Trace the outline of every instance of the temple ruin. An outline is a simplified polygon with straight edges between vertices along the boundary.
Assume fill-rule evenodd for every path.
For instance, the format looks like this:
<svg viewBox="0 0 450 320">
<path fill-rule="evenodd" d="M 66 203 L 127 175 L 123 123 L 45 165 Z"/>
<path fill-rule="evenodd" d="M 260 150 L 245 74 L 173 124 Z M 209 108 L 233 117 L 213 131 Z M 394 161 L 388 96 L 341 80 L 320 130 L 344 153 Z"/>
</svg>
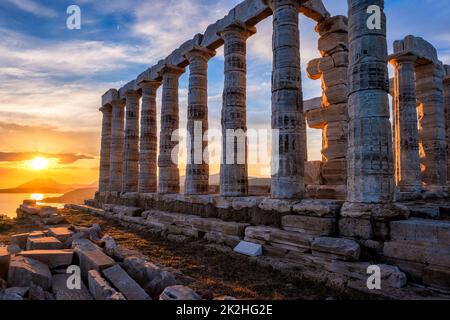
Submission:
<svg viewBox="0 0 450 320">
<path fill-rule="evenodd" d="M 450 66 L 444 66 L 433 46 L 422 38 L 409 36 L 394 43 L 394 52 L 389 55 L 386 37 L 386 19 L 383 0 L 349 0 L 349 16 L 331 16 L 320 0 L 245 0 L 220 19 L 123 87 L 110 90 L 103 95 L 101 109 L 103 115 L 99 191 L 86 209 L 129 225 L 158 230 L 164 235 L 179 235 L 187 238 L 199 238 L 233 247 L 243 240 L 263 245 L 264 256 L 290 261 L 299 273 L 334 286 L 345 286 L 363 290 L 367 266 L 374 263 L 381 266 L 387 296 L 412 292 L 407 283 L 419 283 L 434 288 L 450 290 L 450 222 L 442 218 L 450 211 L 448 200 L 450 119 Z M 248 147 L 237 140 L 230 144 L 223 138 L 220 174 L 220 194 L 210 194 L 208 163 L 195 157 L 196 140 L 189 141 L 184 193 L 180 193 L 180 175 L 178 166 L 171 157 L 173 148 L 178 144 L 172 140 L 172 133 L 179 128 L 178 79 L 189 65 L 188 132 L 194 132 L 196 123 L 201 123 L 201 132 L 208 130 L 207 64 L 219 47 L 224 46 L 224 68 L 225 76 L 222 113 L 222 130 L 247 130 L 246 111 L 246 40 L 257 32 L 256 25 L 273 14 L 272 129 L 278 130 L 278 152 L 271 163 L 278 168 L 272 177 L 270 195 L 253 197 L 249 189 L 247 161 L 231 163 L 224 161 L 228 154 Z M 317 22 L 315 30 L 319 35 L 318 58 L 309 62 L 306 71 L 309 78 L 321 81 L 323 96 L 303 102 L 300 64 L 299 13 Z M 323 131 L 322 159 L 315 181 L 305 181 L 306 125 Z M 381 28 L 369 29 L 366 22 L 371 14 L 367 9 L 374 5 L 381 8 Z M 156 105 L 156 91 L 162 85 L 162 98 L 158 152 Z M 389 80 L 388 63 L 394 67 L 394 80 Z M 392 97 L 393 120 L 390 115 L 389 93 Z M 127 211 L 125 207 L 140 208 L 141 212 Z M 208 142 L 200 141 L 200 148 L 205 149 Z"/>
</svg>

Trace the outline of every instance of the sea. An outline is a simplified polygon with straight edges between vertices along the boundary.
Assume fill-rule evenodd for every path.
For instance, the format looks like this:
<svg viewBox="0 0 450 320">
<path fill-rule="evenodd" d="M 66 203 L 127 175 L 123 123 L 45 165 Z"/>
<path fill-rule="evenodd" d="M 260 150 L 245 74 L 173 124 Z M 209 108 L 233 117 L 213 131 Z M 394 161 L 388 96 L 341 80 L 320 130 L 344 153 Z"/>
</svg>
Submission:
<svg viewBox="0 0 450 320">
<path fill-rule="evenodd" d="M 32 199 L 36 200 L 38 204 L 40 200 L 51 197 L 58 197 L 63 194 L 33 194 L 11 193 L 0 193 L 0 214 L 3 214 L 11 218 L 16 218 L 16 210 L 22 202 L 26 199 Z M 54 204 L 47 203 L 42 204 L 56 207 L 61 208 L 65 205 L 63 204 Z"/>
</svg>

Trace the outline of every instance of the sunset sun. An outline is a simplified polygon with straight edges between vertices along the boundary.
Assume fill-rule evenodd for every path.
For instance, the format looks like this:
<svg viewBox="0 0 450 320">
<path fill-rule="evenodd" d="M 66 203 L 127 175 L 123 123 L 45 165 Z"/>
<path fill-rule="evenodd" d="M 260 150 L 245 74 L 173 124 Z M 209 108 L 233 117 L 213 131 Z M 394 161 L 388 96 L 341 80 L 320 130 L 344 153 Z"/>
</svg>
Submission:
<svg viewBox="0 0 450 320">
<path fill-rule="evenodd" d="M 31 168 L 36 171 L 40 171 L 45 169 L 48 168 L 49 161 L 48 160 L 41 157 L 37 157 L 32 160 L 31 161 Z"/>
</svg>

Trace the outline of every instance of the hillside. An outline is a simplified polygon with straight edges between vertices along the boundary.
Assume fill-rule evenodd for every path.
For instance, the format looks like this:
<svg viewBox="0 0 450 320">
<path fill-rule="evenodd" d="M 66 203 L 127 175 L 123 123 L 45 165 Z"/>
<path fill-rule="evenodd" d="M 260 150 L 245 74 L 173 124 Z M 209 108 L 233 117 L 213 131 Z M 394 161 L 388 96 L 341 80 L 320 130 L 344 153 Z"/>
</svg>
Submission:
<svg viewBox="0 0 450 320">
<path fill-rule="evenodd" d="M 82 189 L 77 189 L 66 193 L 63 195 L 59 197 L 52 197 L 43 199 L 41 202 L 46 203 L 62 203 L 81 204 L 85 201 L 84 200 L 93 198 L 97 189 L 98 188 L 80 188 Z"/>
<path fill-rule="evenodd" d="M 69 185 L 63 184 L 53 179 L 49 178 L 44 178 L 42 179 L 36 179 L 29 181 L 14 188 L 4 189 L 0 189 L 0 193 L 65 193 L 71 190 L 78 189 L 76 188 L 87 187 L 80 185 Z"/>
</svg>

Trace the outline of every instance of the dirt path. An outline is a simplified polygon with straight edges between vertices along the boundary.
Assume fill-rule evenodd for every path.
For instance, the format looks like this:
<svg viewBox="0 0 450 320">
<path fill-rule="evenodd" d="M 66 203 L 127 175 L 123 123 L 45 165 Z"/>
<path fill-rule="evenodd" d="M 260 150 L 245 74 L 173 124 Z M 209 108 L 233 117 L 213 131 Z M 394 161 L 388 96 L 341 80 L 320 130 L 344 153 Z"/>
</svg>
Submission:
<svg viewBox="0 0 450 320">
<path fill-rule="evenodd" d="M 233 253 L 223 253 L 205 248 L 205 242 L 199 241 L 194 241 L 186 243 L 177 243 L 168 241 L 160 237 L 145 233 L 132 232 L 110 221 L 84 213 L 75 211 L 64 211 L 64 215 L 69 223 L 79 226 L 90 226 L 94 223 L 100 224 L 104 233 L 112 236 L 118 244 L 126 248 L 137 250 L 149 257 L 151 262 L 169 267 L 177 276 L 177 281 L 194 289 L 205 298 L 211 298 L 224 295 L 229 295 L 241 299 L 289 299 L 322 300 L 334 295 L 330 291 L 315 284 L 296 280 L 291 280 L 269 268 L 259 266 L 245 258 Z M 38 228 L 28 225 L 24 221 L 16 223 L 10 230 L 0 232 L 0 242 L 6 243 L 10 234 L 34 230 Z"/>
</svg>

